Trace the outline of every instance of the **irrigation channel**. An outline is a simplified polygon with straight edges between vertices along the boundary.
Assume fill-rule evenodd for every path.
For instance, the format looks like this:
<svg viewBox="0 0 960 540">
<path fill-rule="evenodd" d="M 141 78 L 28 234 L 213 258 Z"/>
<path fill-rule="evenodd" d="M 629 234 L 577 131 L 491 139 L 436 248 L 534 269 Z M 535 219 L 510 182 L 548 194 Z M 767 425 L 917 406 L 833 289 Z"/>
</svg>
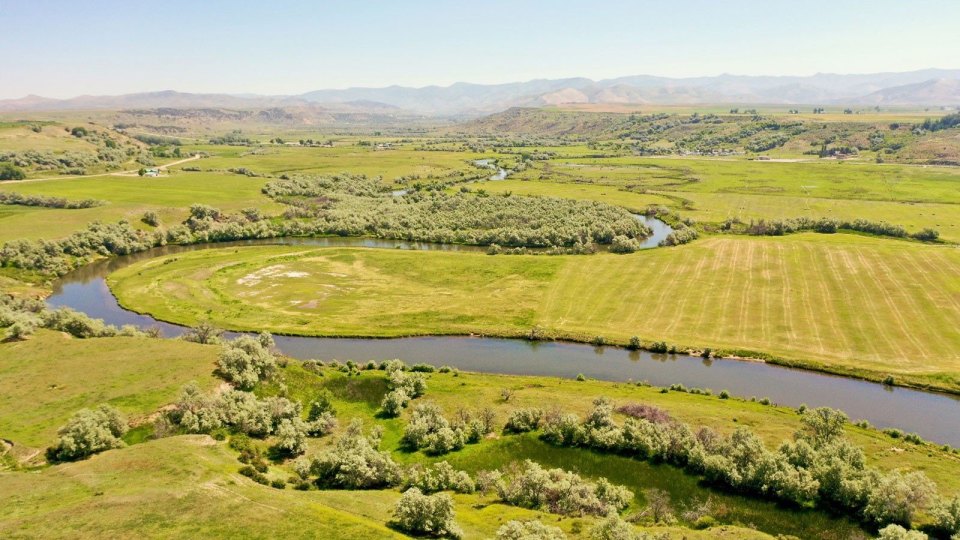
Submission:
<svg viewBox="0 0 960 540">
<path fill-rule="evenodd" d="M 756 362 L 653 353 L 564 342 L 532 342 L 527 340 L 481 337 L 418 337 L 382 339 L 275 336 L 276 345 L 283 354 L 300 359 L 332 359 L 361 361 L 400 358 L 410 363 L 423 362 L 479 372 L 572 378 L 582 373 L 585 377 L 611 381 L 645 381 L 662 387 L 677 383 L 692 387 L 726 390 L 737 396 L 766 398 L 783 405 L 828 406 L 844 410 L 852 419 L 866 419 L 879 428 L 895 427 L 938 443 L 960 446 L 960 396 L 891 387 L 860 380 Z M 57 282 L 48 302 L 52 307 L 67 306 L 114 325 L 132 324 L 142 327 L 159 327 L 167 337 L 179 336 L 186 328 L 121 308 L 105 283 L 105 277 L 115 270 L 141 260 L 186 251 L 262 245 L 291 245 L 461 251 L 484 251 L 479 247 L 420 243 L 363 238 L 283 238 L 185 246 L 167 246 L 132 255 L 101 260 L 71 272 Z M 655 233 L 643 245 L 654 248 L 671 230 L 661 221 L 639 215 Z"/>
</svg>

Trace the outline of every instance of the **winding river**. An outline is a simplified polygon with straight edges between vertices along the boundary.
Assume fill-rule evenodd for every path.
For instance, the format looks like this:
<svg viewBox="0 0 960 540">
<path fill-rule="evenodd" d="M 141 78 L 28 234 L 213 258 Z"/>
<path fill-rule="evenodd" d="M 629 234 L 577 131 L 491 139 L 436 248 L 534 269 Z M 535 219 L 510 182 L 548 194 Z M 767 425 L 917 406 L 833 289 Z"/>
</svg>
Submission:
<svg viewBox="0 0 960 540">
<path fill-rule="evenodd" d="M 388 339 L 371 339 L 274 336 L 278 347 L 286 355 L 301 359 L 379 360 L 395 358 L 438 365 L 449 365 L 464 370 L 493 373 L 552 376 L 572 378 L 581 373 L 590 378 L 612 381 L 643 381 L 662 386 L 679 383 L 689 387 L 710 388 L 717 392 L 724 388 L 735 395 L 765 397 L 784 405 L 828 406 L 845 410 L 852 419 L 865 419 L 879 427 L 894 427 L 919 434 L 928 440 L 960 447 L 960 396 L 889 387 L 859 380 L 755 362 L 724 359 L 710 360 L 684 355 L 670 355 L 562 342 L 531 342 L 523 340 L 480 337 L 419 337 Z M 129 256 L 105 259 L 78 269 L 59 280 L 47 302 L 52 306 L 67 306 L 114 325 L 159 326 L 166 336 L 179 336 L 185 328 L 122 309 L 104 281 L 107 274 L 134 262 L 162 255 L 194 250 L 259 245 L 294 245 L 464 251 L 484 251 L 484 248 L 359 238 L 272 238 L 268 239 L 192 246 L 168 246 Z M 671 231 L 664 223 L 638 215 L 655 233 L 643 245 L 653 247 Z"/>
</svg>

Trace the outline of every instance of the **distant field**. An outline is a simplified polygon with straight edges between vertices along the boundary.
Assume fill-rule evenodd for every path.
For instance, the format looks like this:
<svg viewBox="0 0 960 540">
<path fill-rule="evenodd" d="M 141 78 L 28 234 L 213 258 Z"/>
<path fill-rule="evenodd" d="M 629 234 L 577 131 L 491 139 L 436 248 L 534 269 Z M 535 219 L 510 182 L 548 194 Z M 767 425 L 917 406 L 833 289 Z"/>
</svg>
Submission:
<svg viewBox="0 0 960 540">
<path fill-rule="evenodd" d="M 960 241 L 960 168 L 819 161 L 813 162 L 772 162 L 737 160 L 662 158 L 629 158 L 581 159 L 571 158 L 540 163 L 502 183 L 487 183 L 483 187 L 491 192 L 513 191 L 517 193 L 598 200 L 634 209 L 644 199 L 664 204 L 697 221 L 718 223 L 732 217 L 745 221 L 763 219 L 786 219 L 804 216 L 883 221 L 903 226 L 911 233 L 926 227 L 937 229 L 945 240 Z M 673 197 L 673 201 L 659 195 Z"/>
<path fill-rule="evenodd" d="M 848 220 L 863 219 L 874 221 L 884 221 L 902 226 L 910 232 L 931 228 L 939 230 L 941 240 L 960 242 L 960 204 L 915 203 L 887 201 L 829 199 L 825 198 L 731 193 L 707 193 L 662 191 L 639 193 L 624 190 L 614 185 L 512 180 L 475 183 L 474 190 L 482 189 L 491 194 L 511 193 L 519 195 L 530 195 L 601 201 L 639 212 L 652 204 L 667 206 L 680 213 L 682 217 L 691 218 L 698 222 L 718 223 L 730 219 L 739 219 L 745 223 L 762 219 L 777 220 L 801 217 L 821 218 L 826 217 Z M 687 207 L 682 204 L 677 199 L 691 202 Z"/>
<path fill-rule="evenodd" d="M 391 336 L 434 333 L 523 335 L 536 325 L 555 335 L 587 340 L 597 335 L 622 343 L 632 335 L 691 346 L 757 351 L 839 370 L 889 373 L 955 389 L 960 389 L 960 335 L 953 331 L 960 323 L 960 253 L 956 249 L 857 236 L 801 234 L 782 238 L 710 238 L 680 248 L 652 250 L 628 256 L 600 255 L 589 257 L 486 256 L 478 254 L 345 249 L 334 250 L 273 247 L 206 251 L 148 261 L 123 269 L 109 279 L 123 305 L 187 325 L 208 318 L 225 327 L 301 334 Z"/>
<path fill-rule="evenodd" d="M 673 191 L 713 193 L 730 193 L 797 196 L 822 198 L 913 202 L 960 203 L 960 169 L 947 167 L 875 164 L 824 160 L 809 162 L 752 161 L 737 159 L 619 157 L 615 158 L 575 158 L 552 162 L 521 173 L 520 177 L 558 181 L 584 181 L 597 183 L 626 184 Z"/>
<path fill-rule="evenodd" d="M 932 228 L 939 231 L 941 239 L 960 243 L 960 204 L 912 203 L 880 201 L 830 199 L 807 197 L 713 193 L 699 193 L 685 192 L 675 194 L 694 203 L 693 210 L 681 208 L 680 213 L 697 221 L 721 222 L 729 218 L 737 218 L 745 222 L 761 219 L 785 219 L 806 216 L 814 218 L 828 217 L 847 220 L 862 219 L 887 222 L 903 226 L 911 233 L 924 228 Z"/>
<path fill-rule="evenodd" d="M 172 175 L 153 178 L 143 178 L 135 176 L 107 176 L 31 182 L 12 182 L 0 183 L 0 191 L 61 197 L 69 199 L 95 199 L 107 201 L 107 205 L 86 209 L 73 210 L 0 206 L 0 242 L 21 238 L 58 238 L 66 236 L 96 220 L 111 222 L 126 219 L 137 225 L 146 210 L 156 211 L 165 224 L 178 223 L 187 216 L 189 207 L 196 203 L 208 204 L 230 212 L 249 207 L 256 207 L 271 213 L 279 212 L 283 207 L 263 195 L 260 190 L 267 180 L 228 173 L 210 173 L 180 172 Z"/>
<path fill-rule="evenodd" d="M 17 444 L 40 448 L 50 445 L 56 439 L 56 431 L 77 410 L 109 403 L 130 416 L 143 416 L 174 400 L 181 387 L 192 380 L 211 388 L 214 384 L 212 373 L 217 349 L 179 341 L 133 338 L 71 339 L 64 334 L 42 331 L 25 341 L 0 344 L 0 437 L 12 440 Z"/>
<path fill-rule="evenodd" d="M 244 167 L 258 173 L 275 175 L 286 174 L 320 174 L 331 175 L 346 172 L 371 176 L 381 176 L 387 182 L 392 182 L 398 177 L 414 175 L 425 177 L 429 175 L 446 176 L 458 171 L 476 172 L 477 168 L 469 162 L 475 159 L 489 158 L 497 156 L 479 153 L 444 151 L 415 151 L 409 143 L 394 148 L 380 150 L 370 146 L 360 146 L 350 143 L 329 148 L 317 147 L 287 147 L 281 146 L 247 147 L 207 145 L 185 147 L 190 151 L 201 151 L 211 153 L 211 157 L 199 163 L 191 163 L 183 166 L 199 166 L 204 169 L 217 168 L 223 169 Z"/>
<path fill-rule="evenodd" d="M 470 186 L 473 191 L 483 190 L 492 194 L 511 193 L 517 195 L 558 197 L 563 198 L 598 201 L 626 208 L 635 212 L 641 212 L 650 204 L 667 205 L 673 203 L 670 199 L 654 194 L 638 193 L 620 190 L 617 186 L 590 184 L 555 183 L 506 179 L 508 180 L 479 182 Z"/>
</svg>

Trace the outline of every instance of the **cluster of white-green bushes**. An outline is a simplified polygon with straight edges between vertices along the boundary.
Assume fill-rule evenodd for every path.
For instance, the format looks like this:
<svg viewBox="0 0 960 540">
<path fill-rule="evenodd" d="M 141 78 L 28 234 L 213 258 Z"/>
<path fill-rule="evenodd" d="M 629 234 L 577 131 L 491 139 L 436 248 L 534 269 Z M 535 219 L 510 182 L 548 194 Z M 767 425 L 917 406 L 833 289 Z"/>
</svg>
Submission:
<svg viewBox="0 0 960 540">
<path fill-rule="evenodd" d="M 457 418 L 452 422 L 445 418 L 439 407 L 432 403 L 423 403 L 414 408 L 401 440 L 402 444 L 413 450 L 422 450 L 429 455 L 440 455 L 461 449 L 467 444 L 477 443 L 486 435 L 494 431 L 492 411 L 482 410 L 476 414 L 463 408 Z"/>
<path fill-rule="evenodd" d="M 423 395 L 426 390 L 426 380 L 423 374 L 415 372 L 410 373 L 406 372 L 404 363 L 398 360 L 394 360 L 386 363 L 384 367 L 388 375 L 388 383 L 390 390 L 384 397 L 381 403 L 381 414 L 387 417 L 397 417 L 410 401 Z"/>
<path fill-rule="evenodd" d="M 462 193 L 453 194 L 437 191 L 414 191 L 396 198 L 379 179 L 356 175 L 341 175 L 330 177 L 299 177 L 272 181 L 263 188 L 264 193 L 291 206 L 288 217 L 307 218 L 306 223 L 318 234 L 331 234 L 479 245 L 496 245 L 510 247 L 569 247 L 579 244 L 610 244 L 618 235 L 629 240 L 649 236 L 649 230 L 624 209 L 603 203 L 552 198 L 508 196 L 480 197 Z"/>
<path fill-rule="evenodd" d="M 638 415 L 618 424 L 613 417 L 613 402 L 599 397 L 585 419 L 571 413 L 530 409 L 514 411 L 507 422 L 506 430 L 514 432 L 541 430 L 541 438 L 555 445 L 590 448 L 653 461 L 670 463 L 702 476 L 710 483 L 735 491 L 803 506 L 814 505 L 838 511 L 877 525 L 898 524 L 909 526 L 918 512 L 929 509 L 937 518 L 937 527 L 950 534 L 960 533 L 960 504 L 957 500 L 936 502 L 936 486 L 922 473 L 893 471 L 886 474 L 867 466 L 863 451 L 843 436 L 847 418 L 843 413 L 827 408 L 804 410 L 801 419 L 803 428 L 773 451 L 767 449 L 761 439 L 745 426 L 726 437 L 707 427 L 696 430 L 685 424 L 666 418 L 653 421 Z"/>
<path fill-rule="evenodd" d="M 77 209 L 90 208 L 107 204 L 103 201 L 93 199 L 71 200 L 60 197 L 54 197 L 39 195 L 28 195 L 12 192 L 0 192 L 0 204 L 5 205 L 12 205 L 42 207 L 62 209 Z"/>
<path fill-rule="evenodd" d="M 41 300 L 25 298 L 17 298 L 10 295 L 0 294 L 0 329 L 6 329 L 7 337 L 13 339 L 24 339 L 41 327 L 68 333 L 74 337 L 83 338 L 123 336 L 157 336 L 156 332 L 142 330 L 130 325 L 119 327 L 107 325 L 100 319 L 94 319 L 84 314 L 65 307 L 51 309 Z"/>
</svg>

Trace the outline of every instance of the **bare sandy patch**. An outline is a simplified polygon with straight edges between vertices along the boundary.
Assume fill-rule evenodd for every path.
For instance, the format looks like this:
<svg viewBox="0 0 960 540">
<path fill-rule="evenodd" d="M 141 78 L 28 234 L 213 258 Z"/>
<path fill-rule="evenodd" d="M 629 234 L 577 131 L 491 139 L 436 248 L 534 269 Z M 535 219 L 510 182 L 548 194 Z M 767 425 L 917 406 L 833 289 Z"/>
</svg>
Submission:
<svg viewBox="0 0 960 540">
<path fill-rule="evenodd" d="M 302 278 L 311 275 L 307 272 L 299 271 L 288 271 L 285 265 L 280 264 L 266 267 L 246 275 L 236 280 L 238 285 L 249 286 L 255 286 L 260 284 L 263 280 L 271 278 Z"/>
</svg>

